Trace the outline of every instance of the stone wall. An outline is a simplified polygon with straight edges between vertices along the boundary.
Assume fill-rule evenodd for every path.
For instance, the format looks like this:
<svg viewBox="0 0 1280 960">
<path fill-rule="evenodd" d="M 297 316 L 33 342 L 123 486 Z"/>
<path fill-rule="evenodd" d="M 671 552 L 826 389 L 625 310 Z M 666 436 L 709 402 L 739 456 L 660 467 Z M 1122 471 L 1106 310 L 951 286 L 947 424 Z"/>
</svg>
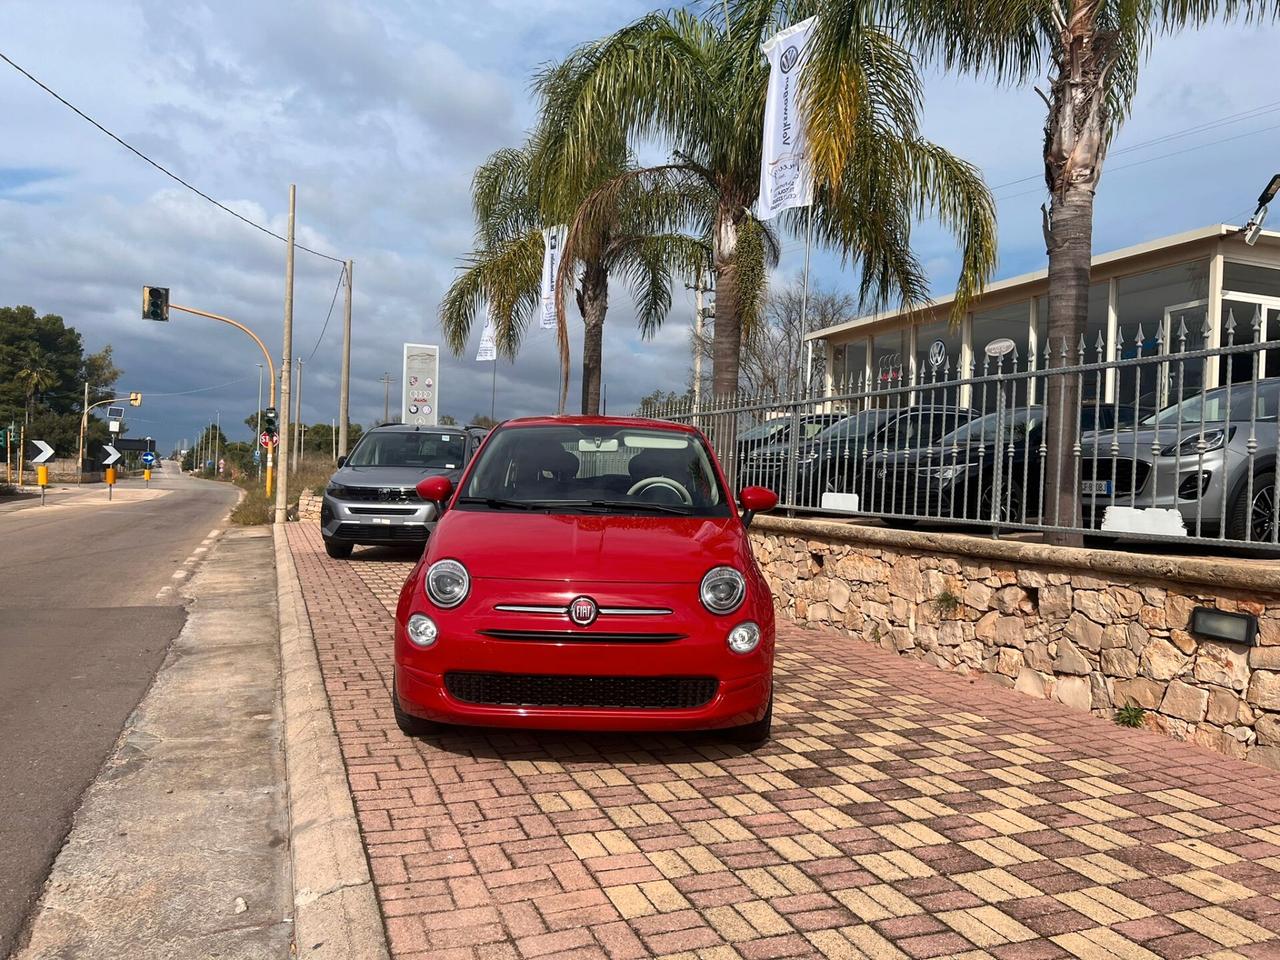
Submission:
<svg viewBox="0 0 1280 960">
<path fill-rule="evenodd" d="M 1188 739 L 1226 754 L 1280 768 L 1280 565 L 1270 562 L 1185 559 L 1055 547 L 946 534 L 909 533 L 833 522 L 759 518 L 751 530 L 757 557 L 772 586 L 779 610 L 800 622 L 824 624 L 943 669 L 981 673 L 1017 691 L 1109 717 L 1119 706 L 1141 706 L 1146 724 L 1180 739 Z M 1198 640 L 1187 631 L 1192 608 L 1201 604 L 1256 614 L 1262 631 L 1257 647 Z"/>
<path fill-rule="evenodd" d="M 299 497 L 297 512 L 297 519 L 301 521 L 310 521 L 319 522 L 321 513 L 322 495 L 305 491 Z"/>
</svg>

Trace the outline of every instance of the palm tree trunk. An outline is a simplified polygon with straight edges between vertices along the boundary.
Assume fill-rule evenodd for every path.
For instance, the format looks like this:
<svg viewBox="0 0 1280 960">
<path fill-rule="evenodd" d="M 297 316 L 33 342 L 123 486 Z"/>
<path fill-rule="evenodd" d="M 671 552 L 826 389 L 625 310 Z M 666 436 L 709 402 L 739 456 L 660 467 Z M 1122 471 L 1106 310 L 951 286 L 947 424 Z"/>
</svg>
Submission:
<svg viewBox="0 0 1280 960">
<path fill-rule="evenodd" d="M 578 296 L 579 307 L 584 323 L 584 334 L 582 368 L 582 388 L 581 411 L 583 415 L 594 416 L 599 415 L 601 389 L 603 328 L 608 305 L 608 272 L 597 262 L 589 262 L 583 269 L 582 288 Z"/>
<path fill-rule="evenodd" d="M 1073 0 L 1062 29 L 1045 130 L 1045 179 L 1052 198 L 1046 229 L 1049 299 L 1047 368 L 1073 365 L 1080 360 L 1079 346 L 1086 330 L 1091 269 L 1093 202 L 1106 151 L 1106 113 L 1105 78 L 1112 65 L 1102 49 L 1096 26 L 1097 0 Z M 1060 527 L 1081 526 L 1077 461 L 1080 379 L 1075 375 L 1058 375 L 1045 381 L 1047 463 L 1046 468 L 1045 522 Z M 1083 539 L 1077 534 L 1053 533 L 1045 537 L 1050 543 L 1079 546 Z"/>
<path fill-rule="evenodd" d="M 742 342 L 736 260 L 738 227 L 731 211 L 722 206 L 720 211 L 714 255 L 715 279 L 715 295 L 714 326 L 712 344 L 712 370 L 713 394 L 718 399 L 730 397 L 738 392 Z"/>
</svg>

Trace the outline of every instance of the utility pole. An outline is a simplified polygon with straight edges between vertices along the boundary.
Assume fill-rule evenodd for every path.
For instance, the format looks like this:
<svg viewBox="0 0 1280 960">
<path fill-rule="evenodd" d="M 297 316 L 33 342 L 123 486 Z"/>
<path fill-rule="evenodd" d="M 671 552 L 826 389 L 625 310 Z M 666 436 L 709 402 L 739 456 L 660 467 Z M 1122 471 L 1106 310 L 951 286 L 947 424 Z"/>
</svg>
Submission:
<svg viewBox="0 0 1280 960">
<path fill-rule="evenodd" d="M 84 387 L 84 396 L 82 408 L 82 414 L 79 435 L 77 462 L 77 482 L 82 484 L 84 480 L 84 451 L 89 405 L 89 383 L 85 380 Z"/>
<path fill-rule="evenodd" d="M 219 465 L 221 449 L 220 444 L 220 410 L 216 411 L 215 430 L 213 439 L 214 443 L 213 472 L 215 476 L 220 475 Z"/>
<path fill-rule="evenodd" d="M 297 374 L 295 408 L 294 425 L 292 470 L 296 474 L 298 470 L 302 452 L 302 440 L 303 432 L 301 411 L 303 376 L 303 360 L 295 357 L 295 362 L 297 366 Z"/>
<path fill-rule="evenodd" d="M 389 372 L 385 372 L 381 380 L 384 384 L 384 412 L 383 423 L 389 422 L 389 386 L 392 381 Z"/>
<path fill-rule="evenodd" d="M 337 435 L 335 422 L 331 418 L 331 434 L 332 456 L 334 461 L 336 462 L 338 456 L 337 449 Z"/>
<path fill-rule="evenodd" d="M 350 347 L 351 343 L 353 259 L 348 259 L 346 263 L 346 276 L 344 307 L 344 325 L 342 347 L 337 448 L 337 455 L 344 456 L 348 453 L 349 429 Z"/>
<path fill-rule="evenodd" d="M 257 478 L 261 481 L 262 469 L 262 451 L 260 445 L 262 402 L 262 392 L 264 365 L 258 362 L 259 372 L 258 393 L 255 436 L 253 441 L 255 458 L 257 465 Z"/>
<path fill-rule="evenodd" d="M 286 259 L 286 272 L 280 402 L 279 415 L 286 421 L 279 435 L 289 437 L 287 426 L 290 396 L 290 358 L 292 354 L 292 333 L 295 242 L 296 185 L 291 184 L 289 190 L 289 202 Z M 281 470 L 276 490 L 274 524 L 282 524 L 286 521 L 288 470 Z"/>
<path fill-rule="evenodd" d="M 701 379 L 702 369 L 704 308 L 703 293 L 711 291 L 711 287 L 703 283 L 701 270 L 699 270 L 694 286 L 686 285 L 686 289 L 693 289 L 695 293 L 694 341 L 693 352 L 693 406 L 695 411 L 699 409 L 701 400 L 702 386 Z"/>
</svg>

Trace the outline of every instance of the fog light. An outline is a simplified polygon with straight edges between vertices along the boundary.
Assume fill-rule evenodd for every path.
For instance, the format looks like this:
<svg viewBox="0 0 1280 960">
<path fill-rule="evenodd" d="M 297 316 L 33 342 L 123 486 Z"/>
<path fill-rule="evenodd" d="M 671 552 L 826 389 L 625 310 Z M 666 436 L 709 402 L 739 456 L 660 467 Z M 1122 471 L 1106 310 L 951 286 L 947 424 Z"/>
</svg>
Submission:
<svg viewBox="0 0 1280 960">
<path fill-rule="evenodd" d="M 748 621 L 735 626 L 729 633 L 727 637 L 727 643 L 731 651 L 740 654 L 748 654 L 755 650 L 760 642 L 761 634 L 759 626 L 753 622 Z"/>
<path fill-rule="evenodd" d="M 411 643 L 421 648 L 427 648 L 434 645 L 438 637 L 438 627 L 432 619 L 422 614 L 414 614 L 408 620 L 406 626 L 406 633 Z"/>
</svg>

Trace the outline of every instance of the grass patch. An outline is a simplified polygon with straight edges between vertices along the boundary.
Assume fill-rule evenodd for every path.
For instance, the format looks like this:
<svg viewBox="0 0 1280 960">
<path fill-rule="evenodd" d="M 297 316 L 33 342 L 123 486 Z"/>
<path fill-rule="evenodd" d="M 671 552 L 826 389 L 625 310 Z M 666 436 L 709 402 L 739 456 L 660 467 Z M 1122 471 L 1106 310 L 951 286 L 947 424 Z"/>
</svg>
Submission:
<svg viewBox="0 0 1280 960">
<path fill-rule="evenodd" d="M 274 517 L 275 493 L 268 500 L 262 482 L 252 475 L 244 475 L 236 479 L 235 483 L 246 491 L 246 496 L 231 513 L 231 522 L 241 525 L 258 525 L 271 523 Z M 317 460 L 304 459 L 297 472 L 288 475 L 287 500 L 290 511 L 295 510 L 302 491 L 321 492 L 336 469 L 332 462 L 327 459 Z"/>
<path fill-rule="evenodd" d="M 1144 708 L 1134 705 L 1129 705 L 1117 709 L 1113 717 L 1113 721 L 1120 726 L 1132 728 L 1143 726 L 1146 712 Z"/>
<path fill-rule="evenodd" d="M 962 599 L 958 596 L 950 591 L 943 591 L 929 601 L 933 605 L 940 615 L 954 614 L 962 606 Z"/>
</svg>

